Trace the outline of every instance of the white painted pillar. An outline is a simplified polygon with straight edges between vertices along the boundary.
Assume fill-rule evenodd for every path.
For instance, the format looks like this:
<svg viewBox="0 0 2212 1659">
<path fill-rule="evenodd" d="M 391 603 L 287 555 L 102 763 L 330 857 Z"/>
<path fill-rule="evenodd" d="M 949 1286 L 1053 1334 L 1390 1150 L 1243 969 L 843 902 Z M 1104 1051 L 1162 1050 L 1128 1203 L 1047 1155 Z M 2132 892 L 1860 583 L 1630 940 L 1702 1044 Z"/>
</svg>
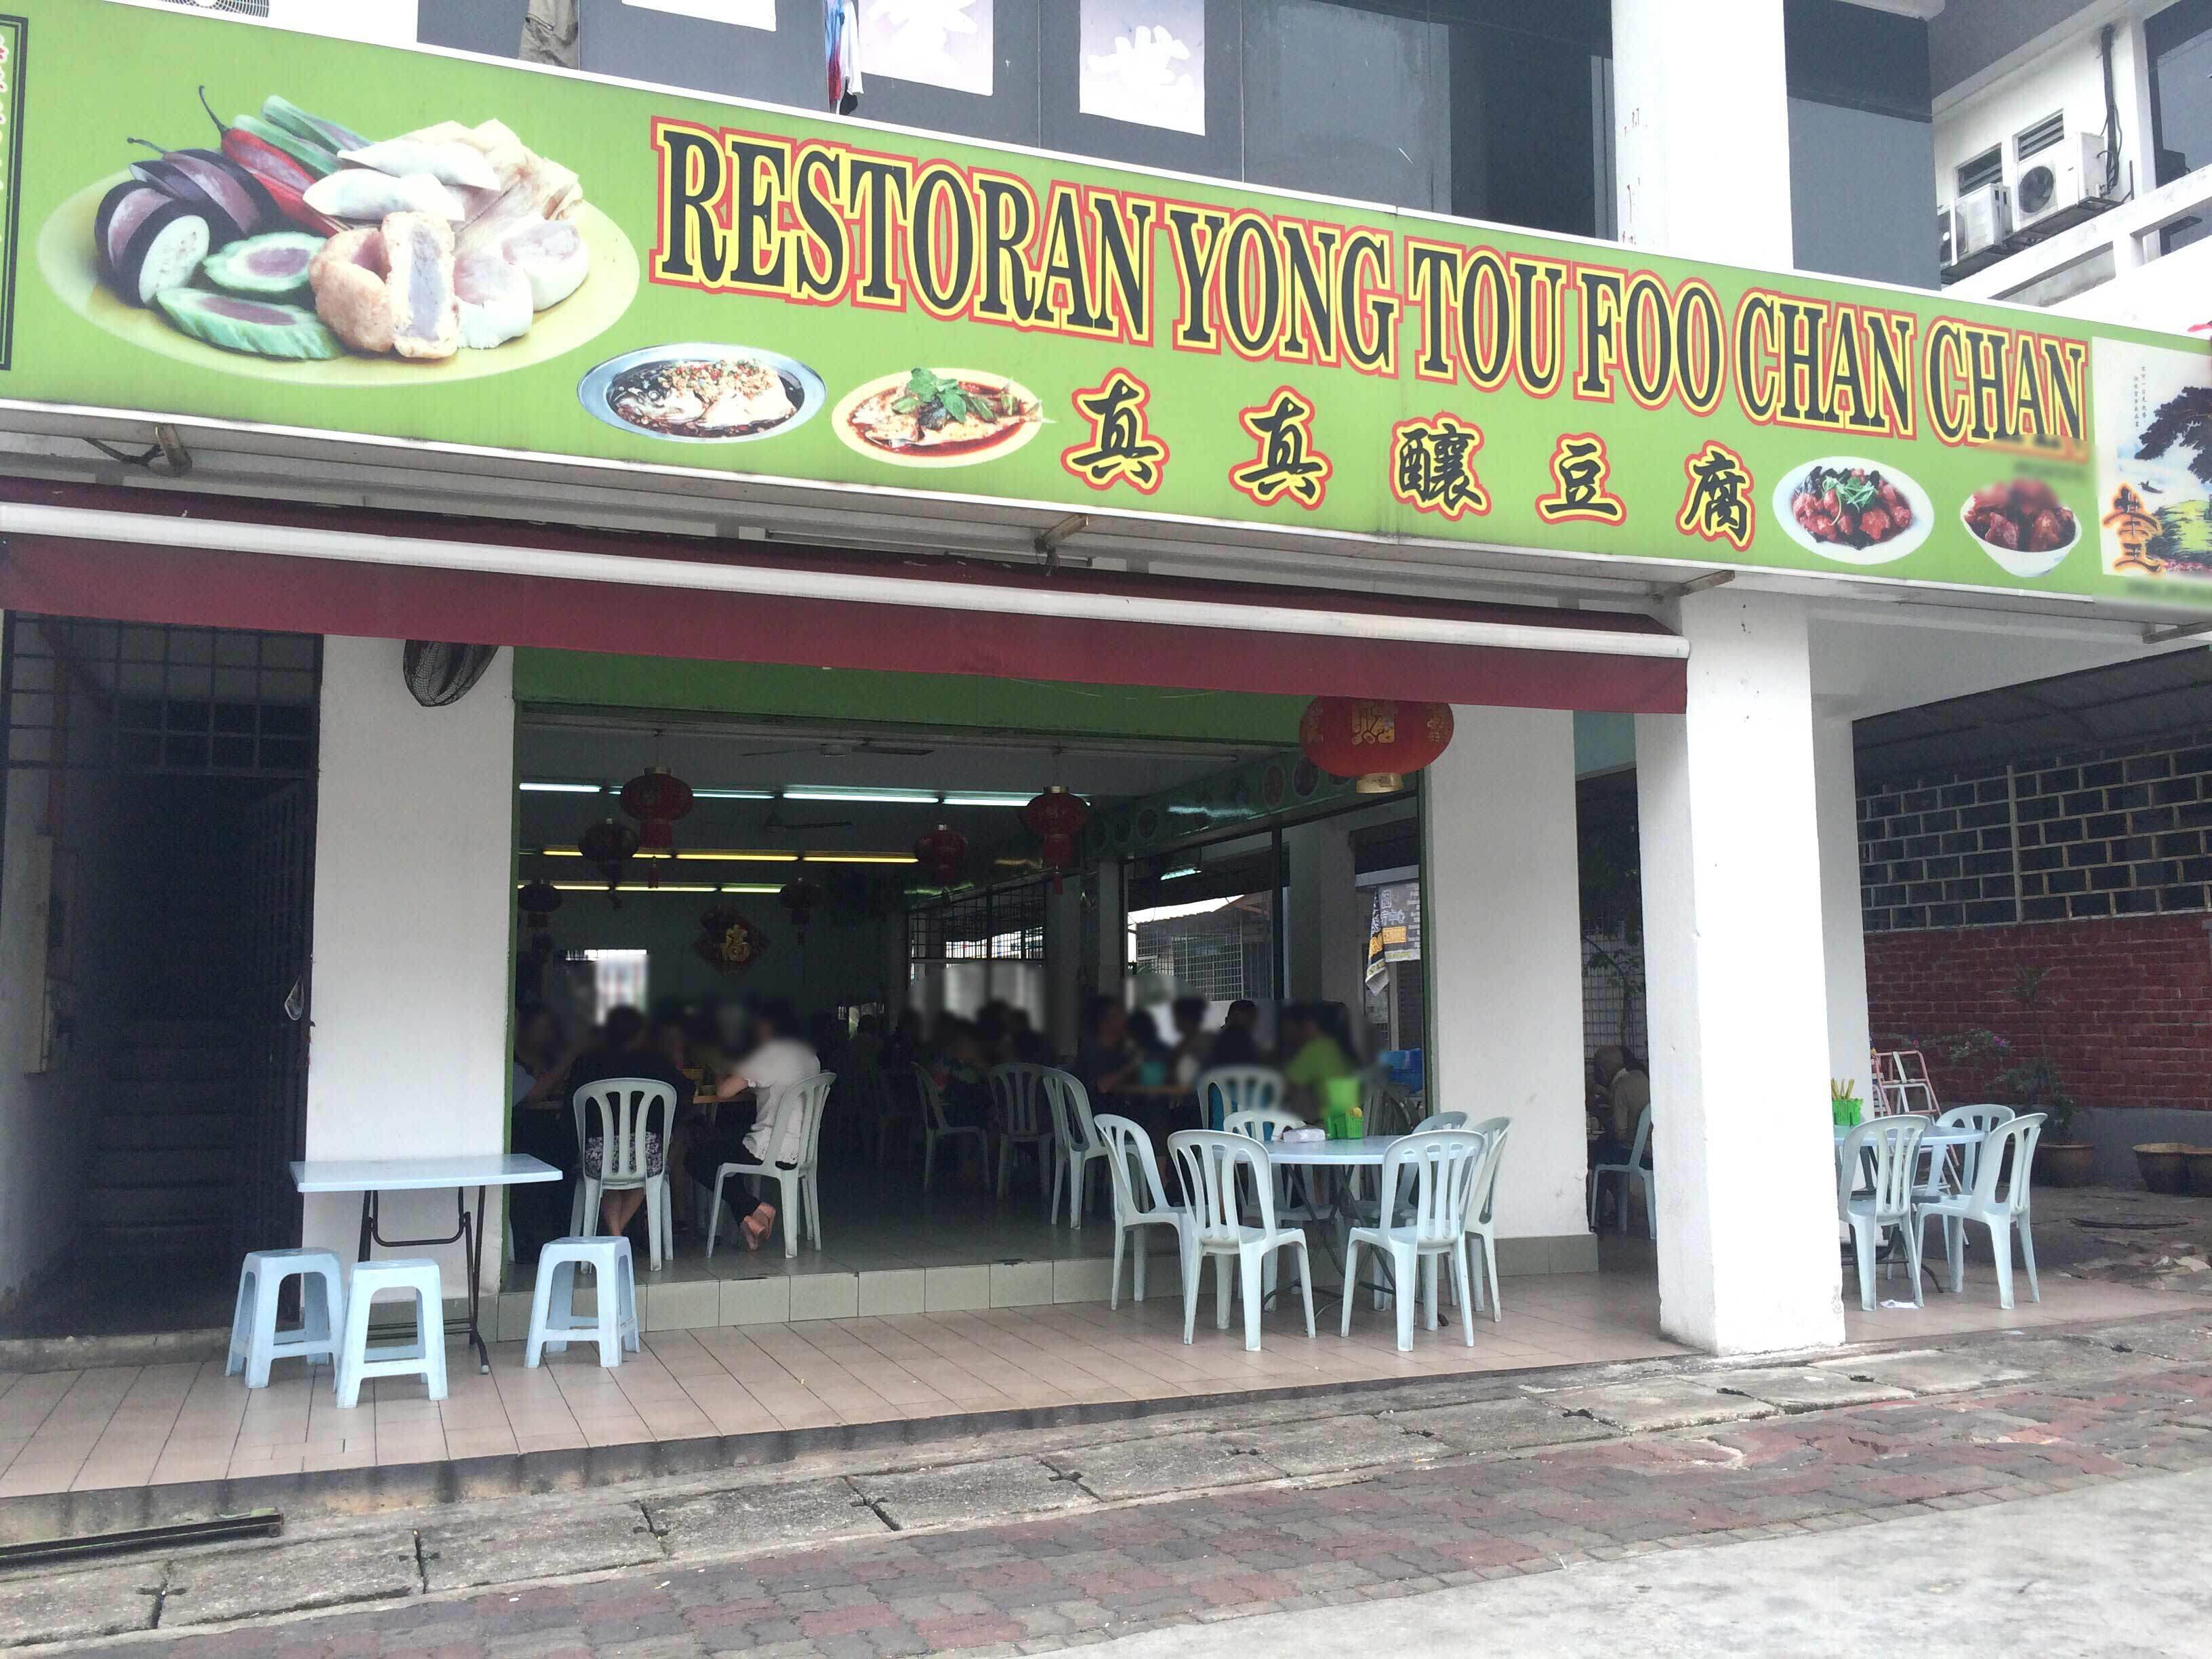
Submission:
<svg viewBox="0 0 2212 1659">
<path fill-rule="evenodd" d="M 1055 1059 L 1074 1056 L 1079 1043 L 1082 910 L 1082 883 L 1070 878 L 1060 893 L 1048 892 L 1045 912 L 1046 1036 Z"/>
<path fill-rule="evenodd" d="M 1686 714 L 1638 716 L 1637 744 L 1662 1328 L 1671 1338 L 1722 1353 L 1835 1344 L 1843 1339 L 1826 1080 L 1830 1044 L 1806 604 L 1796 599 L 1722 586 L 1683 599 L 1675 624 L 1690 642 Z"/>
<path fill-rule="evenodd" d="M 1653 252 L 1784 270 L 1795 264 L 1790 203 L 1789 122 L 1781 0 L 1612 0 L 1618 235 L 1623 243 Z"/>
<path fill-rule="evenodd" d="M 1855 1081 L 1861 1100 L 1868 1099 L 1870 1036 L 1856 810 L 1856 767 L 1851 721 L 1848 717 L 1815 714 L 1814 743 L 1814 778 L 1820 858 L 1830 1077 L 1833 1079 Z"/>
<path fill-rule="evenodd" d="M 459 703 L 433 710 L 416 704 L 402 682 L 401 641 L 333 636 L 324 642 L 306 1143 L 310 1160 L 496 1154 L 506 1150 L 511 1086 L 508 1030 L 510 919 L 514 909 L 514 712 L 511 653 L 504 652 Z M 429 1237 L 454 1231 L 451 1192 L 395 1194 L 384 1201 L 380 1226 L 386 1237 Z M 355 1259 L 361 1200 L 353 1195 L 314 1195 L 306 1200 L 305 1243 Z M 501 1206 L 495 1201 L 482 1261 L 486 1288 L 496 1288 L 501 1255 Z M 466 1273 L 459 1245 L 427 1252 L 439 1258 L 449 1300 L 465 1294 Z"/>
<path fill-rule="evenodd" d="M 1582 988 L 1572 714 L 1563 711 L 1457 706 L 1453 744 L 1422 775 L 1431 1110 L 1466 1110 L 1473 1121 L 1503 1115 L 1514 1120 L 1504 1178 L 1498 1193 L 1501 1269 L 1516 1272 L 1594 1271 L 1597 1256 L 1586 1222 Z"/>
</svg>

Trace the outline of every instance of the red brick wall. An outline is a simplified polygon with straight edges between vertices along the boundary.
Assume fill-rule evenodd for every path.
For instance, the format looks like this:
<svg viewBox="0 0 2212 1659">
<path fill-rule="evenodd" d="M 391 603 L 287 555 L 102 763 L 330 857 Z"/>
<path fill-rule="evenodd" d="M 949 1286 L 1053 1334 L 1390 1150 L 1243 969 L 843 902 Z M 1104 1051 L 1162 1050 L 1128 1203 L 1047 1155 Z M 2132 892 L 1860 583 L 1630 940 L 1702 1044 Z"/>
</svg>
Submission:
<svg viewBox="0 0 2212 1659">
<path fill-rule="evenodd" d="M 1923 1046 L 1942 1099 L 1972 1098 L 1988 1080 L 1968 1067 L 1946 1065 L 1928 1044 L 1936 1037 L 1968 1028 L 1984 1027 L 2033 1052 L 2037 1023 L 2022 1013 L 2008 993 L 2023 968 L 2048 967 L 2042 990 L 2044 1039 L 2069 1091 L 2082 1105 L 2212 1110 L 2212 941 L 2201 913 L 1870 933 L 1866 938 L 1871 1026 L 1878 1047 Z"/>
</svg>

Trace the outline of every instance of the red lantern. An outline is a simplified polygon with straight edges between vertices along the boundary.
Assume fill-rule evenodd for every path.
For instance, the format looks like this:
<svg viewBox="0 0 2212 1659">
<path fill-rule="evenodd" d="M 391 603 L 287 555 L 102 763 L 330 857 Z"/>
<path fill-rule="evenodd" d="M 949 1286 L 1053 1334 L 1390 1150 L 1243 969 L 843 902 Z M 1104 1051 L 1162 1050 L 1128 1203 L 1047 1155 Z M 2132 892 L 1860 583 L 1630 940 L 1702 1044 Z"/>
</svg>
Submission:
<svg viewBox="0 0 2212 1659">
<path fill-rule="evenodd" d="M 913 849 L 917 860 L 941 886 L 950 888 L 960 880 L 969 847 L 963 836 L 943 824 L 916 840 Z"/>
<path fill-rule="evenodd" d="M 580 854 L 596 867 L 606 883 L 610 895 L 614 895 L 626 862 L 637 852 L 641 842 L 637 832 L 610 817 L 587 829 L 577 843 Z"/>
<path fill-rule="evenodd" d="M 619 796 L 623 811 L 641 823 L 640 847 L 658 854 L 673 853 L 673 825 L 692 810 L 694 796 L 691 786 L 662 769 L 651 767 L 626 782 Z M 647 866 L 647 885 L 658 886 L 658 858 Z"/>
<path fill-rule="evenodd" d="M 1060 785 L 1053 785 L 1026 804 L 1021 813 L 1024 823 L 1043 842 L 1042 855 L 1044 866 L 1054 874 L 1054 891 L 1061 891 L 1063 873 L 1075 866 L 1076 840 L 1090 818 L 1091 809 L 1087 802 Z"/>
<path fill-rule="evenodd" d="M 1404 787 L 1406 775 L 1428 766 L 1445 750 L 1453 735 L 1454 721 L 1449 704 L 1321 696 L 1310 702 L 1300 724 L 1299 745 L 1304 755 L 1322 770 L 1340 778 L 1355 778 L 1358 793 L 1392 793 Z"/>
</svg>

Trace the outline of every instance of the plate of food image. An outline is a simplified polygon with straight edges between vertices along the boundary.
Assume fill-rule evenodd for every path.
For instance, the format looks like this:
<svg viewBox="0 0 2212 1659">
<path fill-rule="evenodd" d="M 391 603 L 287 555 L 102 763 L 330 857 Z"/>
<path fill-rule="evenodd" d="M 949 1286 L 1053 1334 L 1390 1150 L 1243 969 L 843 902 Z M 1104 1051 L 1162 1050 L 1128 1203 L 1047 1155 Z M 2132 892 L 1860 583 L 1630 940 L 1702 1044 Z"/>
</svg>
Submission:
<svg viewBox="0 0 2212 1659">
<path fill-rule="evenodd" d="M 618 429 L 680 443 L 734 443 L 771 438 L 805 425 L 828 401 L 825 384 L 814 368 L 784 354 L 751 346 L 697 342 L 642 348 L 599 363 L 582 378 L 577 395 L 592 416 Z"/>
<path fill-rule="evenodd" d="M 2055 569 L 2081 541 L 2081 529 L 2076 515 L 2059 500 L 2047 482 L 2033 478 L 2013 478 L 1978 489 L 1960 508 L 1960 519 L 1982 550 L 2006 572 L 2023 580 L 2040 577 Z"/>
<path fill-rule="evenodd" d="M 970 368 L 918 367 L 865 382 L 840 400 L 831 416 L 837 437 L 857 453 L 892 465 L 923 468 L 957 467 L 994 460 L 1018 451 L 1033 439 L 1043 422 L 1041 401 L 1025 387 L 1006 377 Z"/>
<path fill-rule="evenodd" d="M 614 222 L 585 200 L 578 175 L 493 119 L 470 127 L 453 119 L 375 141 L 270 94 L 259 112 L 216 122 L 216 144 L 167 150 L 154 146 L 64 199 L 39 229 L 35 252 L 41 274 L 61 302 L 112 337 L 200 370 L 317 387 L 418 386 L 524 368 L 584 345 L 622 318 L 640 280 L 635 251 Z"/>
<path fill-rule="evenodd" d="M 1934 528 L 1933 505 L 1925 490 L 1909 477 L 1864 458 L 1836 455 L 1795 470 L 1784 477 L 1773 495 L 1774 519 L 1796 543 L 1825 559 L 1859 566 L 1881 565 L 1906 556 L 1925 542 Z"/>
</svg>

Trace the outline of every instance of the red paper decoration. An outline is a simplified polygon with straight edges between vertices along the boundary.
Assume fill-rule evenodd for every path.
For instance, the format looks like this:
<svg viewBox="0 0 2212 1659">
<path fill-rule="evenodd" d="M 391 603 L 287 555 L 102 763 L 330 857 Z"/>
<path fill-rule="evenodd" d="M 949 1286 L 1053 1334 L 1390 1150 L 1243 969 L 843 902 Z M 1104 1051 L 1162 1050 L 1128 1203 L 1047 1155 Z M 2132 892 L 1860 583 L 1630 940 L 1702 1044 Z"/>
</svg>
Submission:
<svg viewBox="0 0 2212 1659">
<path fill-rule="evenodd" d="M 1026 804 L 1021 813 L 1024 823 L 1042 840 L 1042 859 L 1046 868 L 1053 873 L 1054 892 L 1061 890 L 1063 873 L 1076 865 L 1076 840 L 1091 815 L 1089 804 L 1061 786 L 1053 785 Z"/>
<path fill-rule="evenodd" d="M 960 880 L 968 851 L 967 839 L 949 827 L 941 824 L 916 840 L 913 850 L 919 863 L 941 887 L 952 887 Z"/>
<path fill-rule="evenodd" d="M 1455 726 L 1449 704 L 1320 696 L 1310 703 L 1301 721 L 1299 748 L 1318 768 L 1337 777 L 1356 779 L 1358 793 L 1390 793 L 1403 787 L 1406 775 L 1433 763 L 1449 745 Z"/>
<path fill-rule="evenodd" d="M 640 821 L 639 847 L 658 854 L 673 852 L 673 825 L 691 811 L 695 797 L 690 785 L 662 769 L 651 767 L 626 782 L 619 797 L 624 811 Z M 648 862 L 647 885 L 658 887 L 659 860 Z"/>
</svg>

